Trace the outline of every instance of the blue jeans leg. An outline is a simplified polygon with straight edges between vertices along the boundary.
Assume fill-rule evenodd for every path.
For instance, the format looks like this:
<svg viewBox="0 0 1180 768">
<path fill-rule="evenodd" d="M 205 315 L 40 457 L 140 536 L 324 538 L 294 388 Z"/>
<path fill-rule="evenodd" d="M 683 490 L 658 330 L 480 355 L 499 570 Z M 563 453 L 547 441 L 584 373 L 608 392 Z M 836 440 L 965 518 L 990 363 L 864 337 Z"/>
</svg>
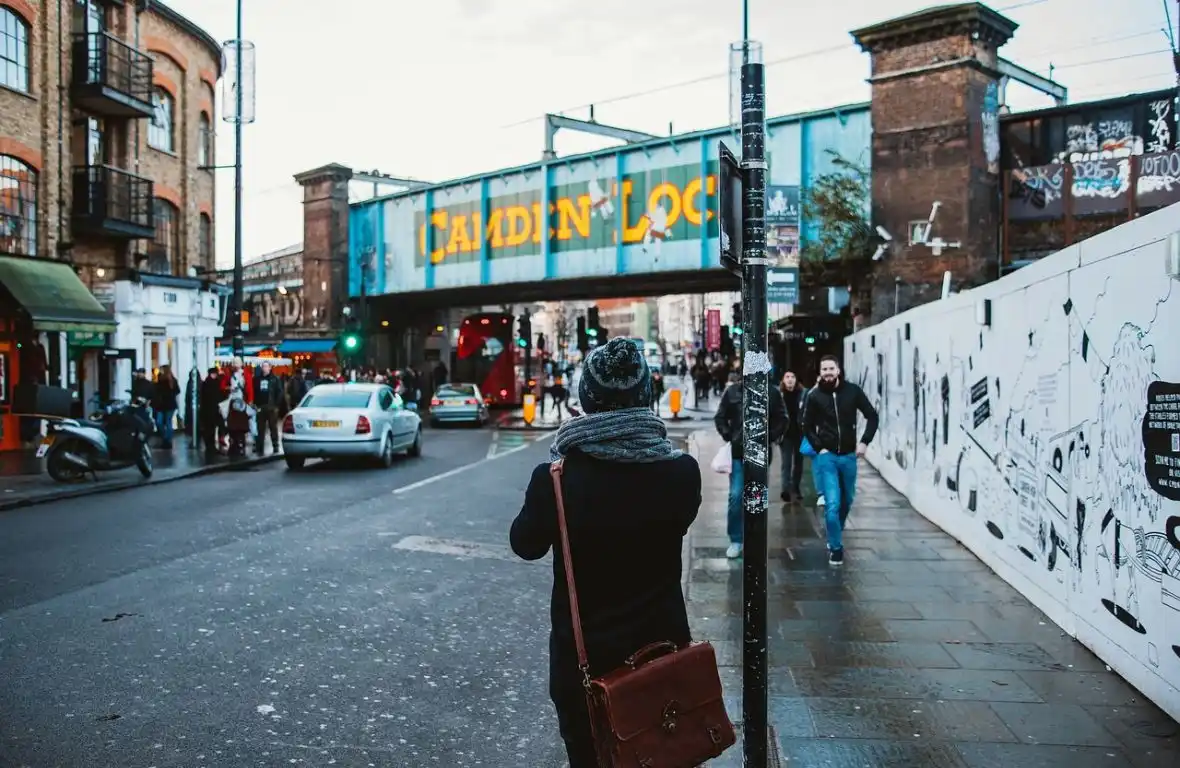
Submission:
<svg viewBox="0 0 1180 768">
<path fill-rule="evenodd" d="M 842 528 L 839 512 L 842 504 L 841 485 L 838 467 L 838 457 L 829 452 L 815 456 L 812 460 L 818 493 L 825 497 L 825 517 L 828 545 L 831 550 L 842 549 Z"/>
<path fill-rule="evenodd" d="M 731 543 L 739 544 L 743 543 L 743 510 L 742 499 L 744 487 L 743 466 L 742 461 L 738 459 L 733 459 L 731 468 L 727 519 L 727 533 Z"/>
<path fill-rule="evenodd" d="M 171 443 L 174 437 L 173 422 L 174 411 L 156 410 L 155 415 L 157 430 L 165 444 Z"/>
<path fill-rule="evenodd" d="M 839 516 L 840 528 L 843 529 L 850 512 L 851 507 L 855 497 L 857 474 L 857 458 L 854 453 L 834 457 L 836 461 L 836 467 L 839 477 L 841 493 L 840 497 Z"/>
</svg>

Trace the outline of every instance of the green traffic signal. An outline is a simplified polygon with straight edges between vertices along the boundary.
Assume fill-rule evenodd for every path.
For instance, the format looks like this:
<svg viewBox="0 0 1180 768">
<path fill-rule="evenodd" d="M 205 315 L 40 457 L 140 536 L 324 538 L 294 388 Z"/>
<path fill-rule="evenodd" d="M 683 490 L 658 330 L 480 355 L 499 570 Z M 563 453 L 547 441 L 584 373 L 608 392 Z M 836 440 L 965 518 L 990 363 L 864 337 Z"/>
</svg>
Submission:
<svg viewBox="0 0 1180 768">
<path fill-rule="evenodd" d="M 357 336 L 353 335 L 346 335 L 343 340 L 345 348 L 349 350 L 355 350 L 359 345 L 359 340 Z"/>
<path fill-rule="evenodd" d="M 517 338 L 517 345 L 523 348 L 528 345 L 528 341 L 524 338 Z"/>
<path fill-rule="evenodd" d="M 598 330 L 592 327 L 587 329 L 586 334 L 592 337 L 596 337 L 598 334 Z"/>
<path fill-rule="evenodd" d="M 816 341 L 815 337 L 809 336 L 804 339 L 804 340 L 806 344 L 813 345 Z"/>
</svg>

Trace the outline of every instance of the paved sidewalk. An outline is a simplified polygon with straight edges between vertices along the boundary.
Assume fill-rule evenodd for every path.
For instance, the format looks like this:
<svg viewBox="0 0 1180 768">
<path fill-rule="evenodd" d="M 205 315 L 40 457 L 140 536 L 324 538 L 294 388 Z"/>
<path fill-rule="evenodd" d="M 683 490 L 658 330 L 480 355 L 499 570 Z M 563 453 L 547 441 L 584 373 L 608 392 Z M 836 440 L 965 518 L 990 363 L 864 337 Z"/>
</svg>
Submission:
<svg viewBox="0 0 1180 768">
<path fill-rule="evenodd" d="M 857 500 L 845 532 L 847 560 L 842 568 L 828 566 L 821 518 L 812 504 L 779 504 L 778 463 L 772 469 L 769 545 L 770 711 L 785 765 L 870 768 L 1092 768 L 1175 768 L 1180 765 L 1180 727 L 952 539 L 922 517 L 867 464 L 861 463 Z M 716 644 L 731 718 L 741 717 L 741 561 L 725 560 L 725 515 L 728 478 L 707 468 L 722 441 L 711 431 L 699 431 L 692 440 L 705 476 L 701 514 L 689 533 L 691 558 L 686 593 L 695 635 Z M 710 766 L 741 766 L 741 743 Z M 815 500 L 808 472 L 804 472 L 805 499 Z"/>
<path fill-rule="evenodd" d="M 75 483 L 64 484 L 55 481 L 45 472 L 43 459 L 37 459 L 31 451 L 0 452 L 0 511 L 138 486 L 172 481 L 214 472 L 245 468 L 261 463 L 277 460 L 282 453 L 269 452 L 261 458 L 251 452 L 247 457 L 231 458 L 223 455 L 207 460 L 202 450 L 191 450 L 189 436 L 176 434 L 171 452 L 156 448 L 153 453 L 154 471 L 150 479 L 143 479 L 135 467 L 109 472 L 99 472 L 97 482 L 92 477 Z"/>
</svg>

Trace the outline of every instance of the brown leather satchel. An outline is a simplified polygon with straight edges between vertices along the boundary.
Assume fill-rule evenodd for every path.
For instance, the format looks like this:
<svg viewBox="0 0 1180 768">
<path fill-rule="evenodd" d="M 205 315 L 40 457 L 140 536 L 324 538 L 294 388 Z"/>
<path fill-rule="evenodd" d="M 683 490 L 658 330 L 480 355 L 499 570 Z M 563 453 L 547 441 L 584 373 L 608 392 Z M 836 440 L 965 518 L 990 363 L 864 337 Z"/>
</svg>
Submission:
<svg viewBox="0 0 1180 768">
<path fill-rule="evenodd" d="M 708 642 L 695 642 L 681 648 L 672 642 L 656 642 L 636 651 L 623 666 L 595 679 L 590 677 L 575 584 L 561 479 L 563 463 L 560 459 L 551 465 L 560 534 L 579 669 L 582 674 L 599 768 L 692 768 L 718 756 L 737 741 L 734 728 L 725 710 L 715 651 Z"/>
</svg>

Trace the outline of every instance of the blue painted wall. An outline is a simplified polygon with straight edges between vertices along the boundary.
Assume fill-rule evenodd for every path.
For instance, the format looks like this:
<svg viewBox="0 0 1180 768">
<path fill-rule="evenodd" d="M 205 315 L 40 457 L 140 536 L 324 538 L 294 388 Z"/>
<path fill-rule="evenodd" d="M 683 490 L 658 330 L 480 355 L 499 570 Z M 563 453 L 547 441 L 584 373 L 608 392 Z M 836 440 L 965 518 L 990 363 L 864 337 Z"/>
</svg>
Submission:
<svg viewBox="0 0 1180 768">
<path fill-rule="evenodd" d="M 352 205 L 350 221 L 351 296 L 361 295 L 360 261 L 366 253 L 371 258 L 364 291 L 369 295 L 555 279 L 649 273 L 719 267 L 716 214 L 718 141 L 739 150 L 728 129 L 716 129 L 579 155 L 452 181 L 422 190 L 401 193 Z M 769 119 L 767 148 L 771 184 L 807 187 L 814 178 L 832 169 L 832 152 L 868 167 L 871 136 L 869 104 L 860 104 L 824 111 Z M 803 220 L 800 235 L 805 240 L 814 225 Z"/>
</svg>

